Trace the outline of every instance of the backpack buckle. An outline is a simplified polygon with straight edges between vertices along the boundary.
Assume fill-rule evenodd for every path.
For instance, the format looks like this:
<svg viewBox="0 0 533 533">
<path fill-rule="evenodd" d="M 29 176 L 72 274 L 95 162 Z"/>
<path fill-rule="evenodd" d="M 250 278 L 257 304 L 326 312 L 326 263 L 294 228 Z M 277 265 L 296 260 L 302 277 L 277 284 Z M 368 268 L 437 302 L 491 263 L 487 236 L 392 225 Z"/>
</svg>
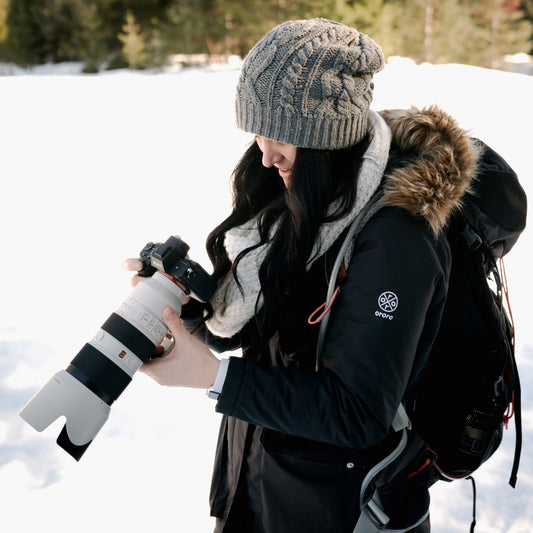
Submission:
<svg viewBox="0 0 533 533">
<path fill-rule="evenodd" d="M 476 232 L 467 224 L 464 229 L 460 232 L 466 242 L 467 246 L 474 251 L 480 248 L 483 242 L 479 234 Z"/>
</svg>

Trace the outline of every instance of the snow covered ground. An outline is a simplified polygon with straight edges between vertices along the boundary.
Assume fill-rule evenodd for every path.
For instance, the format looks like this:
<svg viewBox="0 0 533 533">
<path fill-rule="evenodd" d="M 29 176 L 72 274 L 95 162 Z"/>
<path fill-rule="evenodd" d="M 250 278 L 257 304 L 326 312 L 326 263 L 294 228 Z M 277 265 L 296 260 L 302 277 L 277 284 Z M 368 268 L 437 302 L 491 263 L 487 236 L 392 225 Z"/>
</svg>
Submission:
<svg viewBox="0 0 533 533">
<path fill-rule="evenodd" d="M 161 388 L 143 375 L 138 375 L 112 408 L 110 419 L 78 464 L 54 444 L 63 422 L 58 421 L 40 435 L 17 416 L 17 412 L 52 374 L 64 367 L 129 292 L 129 275 L 119 269 L 122 259 L 136 255 L 147 241 L 160 241 L 177 233 L 191 246 L 190 257 L 209 267 L 203 243 L 209 230 L 224 217 L 230 206 L 229 174 L 251 136 L 236 130 L 233 119 L 233 96 L 238 69 L 188 69 L 172 74 L 119 72 L 80 76 L 78 65 L 63 65 L 58 69 L 45 68 L 29 73 L 3 67 L 0 79 L 0 172 L 3 190 L 0 199 L 0 234 L 3 247 L 0 280 L 0 533 L 87 533 L 97 531 L 209 532 L 214 524 L 208 515 L 208 492 L 219 417 L 204 392 Z M 407 60 L 396 60 L 377 76 L 374 109 L 437 103 L 457 117 L 462 125 L 494 147 L 513 165 L 527 191 L 532 192 L 531 157 L 533 115 L 533 77 L 457 65 L 417 66 Z M 518 485 L 514 491 L 507 485 L 514 443 L 514 428 L 507 432 L 501 449 L 478 475 L 478 533 L 528 533 L 533 531 L 533 390 L 533 331 L 528 322 L 532 290 L 530 267 L 533 231 L 527 230 L 506 262 L 517 332 L 518 356 L 524 391 L 524 445 Z M 432 491 L 432 519 L 435 533 L 468 532 L 471 510 L 470 482 L 440 483 Z"/>
</svg>

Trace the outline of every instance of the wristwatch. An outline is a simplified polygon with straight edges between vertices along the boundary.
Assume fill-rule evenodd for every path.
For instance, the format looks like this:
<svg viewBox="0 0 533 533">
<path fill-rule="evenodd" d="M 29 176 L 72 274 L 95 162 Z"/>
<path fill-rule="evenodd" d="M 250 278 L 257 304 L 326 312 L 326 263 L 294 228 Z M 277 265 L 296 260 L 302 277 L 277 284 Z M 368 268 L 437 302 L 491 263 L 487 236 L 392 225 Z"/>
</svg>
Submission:
<svg viewBox="0 0 533 533">
<path fill-rule="evenodd" d="M 206 391 L 207 396 L 212 399 L 218 400 L 222 390 L 226 377 L 228 369 L 229 363 L 229 358 L 225 358 L 220 360 L 220 367 L 216 377 L 215 383 Z"/>
<path fill-rule="evenodd" d="M 214 390 L 214 388 L 212 387 L 206 391 L 207 396 L 212 399 L 214 400 L 218 400 L 221 392 L 219 391 Z"/>
</svg>

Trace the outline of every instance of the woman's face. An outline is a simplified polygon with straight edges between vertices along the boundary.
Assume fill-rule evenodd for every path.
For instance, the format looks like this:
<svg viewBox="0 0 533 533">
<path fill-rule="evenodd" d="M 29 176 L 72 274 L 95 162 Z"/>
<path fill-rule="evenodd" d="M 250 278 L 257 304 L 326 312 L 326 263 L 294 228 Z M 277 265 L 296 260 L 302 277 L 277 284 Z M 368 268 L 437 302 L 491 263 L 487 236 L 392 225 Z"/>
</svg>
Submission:
<svg viewBox="0 0 533 533">
<path fill-rule="evenodd" d="M 263 154 L 262 163 L 265 167 L 269 168 L 275 166 L 278 170 L 279 174 L 287 188 L 289 187 L 293 168 L 296 156 L 297 147 L 289 144 L 286 144 L 275 141 L 260 136 L 256 136 L 256 141 Z"/>
</svg>

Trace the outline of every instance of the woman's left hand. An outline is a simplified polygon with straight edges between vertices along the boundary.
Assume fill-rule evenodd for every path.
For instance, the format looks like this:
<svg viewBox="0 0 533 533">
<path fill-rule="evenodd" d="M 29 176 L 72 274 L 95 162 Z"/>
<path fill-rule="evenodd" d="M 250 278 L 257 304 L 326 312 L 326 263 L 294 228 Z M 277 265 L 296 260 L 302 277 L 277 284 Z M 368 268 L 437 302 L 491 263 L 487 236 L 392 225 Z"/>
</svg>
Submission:
<svg viewBox="0 0 533 533">
<path fill-rule="evenodd" d="M 219 360 L 202 341 L 190 334 L 185 328 L 180 318 L 172 308 L 166 308 L 163 314 L 163 318 L 175 340 L 175 345 L 171 352 L 165 357 L 148 361 L 139 370 L 154 379 L 157 383 L 167 386 L 176 386 L 207 389 L 214 384 L 220 364 Z"/>
</svg>

